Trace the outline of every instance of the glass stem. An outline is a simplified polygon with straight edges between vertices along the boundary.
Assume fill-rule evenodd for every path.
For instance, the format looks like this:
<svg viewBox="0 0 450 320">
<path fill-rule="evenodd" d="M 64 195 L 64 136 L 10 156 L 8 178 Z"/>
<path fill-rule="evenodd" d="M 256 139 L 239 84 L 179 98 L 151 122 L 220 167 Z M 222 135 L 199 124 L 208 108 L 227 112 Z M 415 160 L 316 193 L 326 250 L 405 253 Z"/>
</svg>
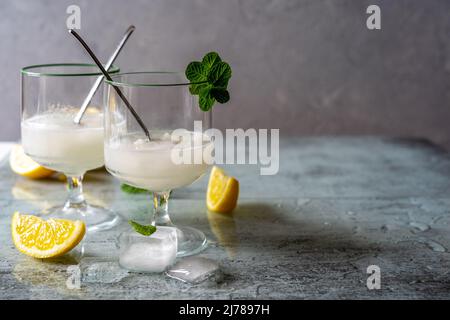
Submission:
<svg viewBox="0 0 450 320">
<path fill-rule="evenodd" d="M 83 194 L 83 190 L 82 185 L 83 175 L 79 175 L 81 176 L 68 176 L 67 179 L 68 198 L 65 204 L 64 209 L 75 208 L 81 208 L 86 206 L 86 202 Z"/>
<path fill-rule="evenodd" d="M 153 225 L 166 226 L 173 226 L 168 213 L 168 205 L 170 193 L 170 191 L 164 191 L 162 192 L 153 192 L 153 198 L 154 218 Z"/>
</svg>

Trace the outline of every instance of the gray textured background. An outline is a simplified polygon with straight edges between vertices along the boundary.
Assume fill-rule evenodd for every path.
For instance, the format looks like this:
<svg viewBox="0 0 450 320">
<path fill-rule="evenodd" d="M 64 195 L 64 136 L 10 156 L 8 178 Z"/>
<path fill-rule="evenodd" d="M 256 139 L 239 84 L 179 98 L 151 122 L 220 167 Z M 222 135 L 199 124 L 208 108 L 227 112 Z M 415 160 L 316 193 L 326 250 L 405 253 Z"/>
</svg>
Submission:
<svg viewBox="0 0 450 320">
<path fill-rule="evenodd" d="M 450 148 L 450 107 L 449 103 L 450 67 L 450 1 L 400 0 L 392 1 L 324 0 L 197 0 L 67 1 L 0 0 L 0 59 L 2 66 L 0 93 L 2 97 L 0 140 L 19 138 L 19 121 L 20 67 L 31 64 L 67 61 L 90 61 L 66 29 L 66 9 L 69 4 L 78 4 L 82 11 L 81 32 L 103 60 L 111 53 L 118 39 L 129 24 L 136 24 L 137 30 L 118 60 L 122 70 L 155 69 L 183 69 L 188 62 L 199 58 L 209 50 L 216 50 L 233 66 L 234 74 L 231 84 L 232 100 L 228 105 L 218 106 L 214 114 L 216 127 L 249 127 L 280 128 L 282 135 L 376 134 L 402 136 L 423 136 Z M 366 9 L 369 4 L 379 4 L 382 10 L 382 31 L 370 31 L 365 27 Z"/>
</svg>

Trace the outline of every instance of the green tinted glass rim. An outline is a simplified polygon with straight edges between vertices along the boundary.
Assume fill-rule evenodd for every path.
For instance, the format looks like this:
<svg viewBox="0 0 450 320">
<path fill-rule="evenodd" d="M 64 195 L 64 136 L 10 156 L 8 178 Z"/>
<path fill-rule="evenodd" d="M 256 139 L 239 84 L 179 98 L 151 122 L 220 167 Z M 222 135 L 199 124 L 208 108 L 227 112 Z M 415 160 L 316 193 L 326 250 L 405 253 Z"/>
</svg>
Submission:
<svg viewBox="0 0 450 320">
<path fill-rule="evenodd" d="M 49 67 L 93 67 L 98 68 L 96 64 L 82 63 L 55 63 L 51 64 L 43 64 L 26 66 L 21 69 L 21 74 L 29 76 L 40 77 L 46 77 L 44 76 L 53 77 L 64 77 L 87 76 L 101 76 L 103 75 L 101 71 L 96 72 L 72 73 L 64 72 L 66 73 L 50 72 L 40 72 L 32 71 L 33 69 Z M 112 64 L 108 72 L 114 74 L 120 72 L 120 68 Z"/>
<path fill-rule="evenodd" d="M 105 83 L 115 86 L 120 87 L 161 87 L 184 86 L 188 86 L 193 83 L 187 82 L 162 83 L 153 83 L 147 82 L 143 83 L 137 82 L 124 82 L 115 80 L 113 79 L 125 75 L 153 74 L 166 74 L 183 75 L 185 74 L 180 72 L 174 71 L 143 71 L 139 72 L 131 72 L 119 73 L 115 74 L 111 77 L 112 81 L 105 79 Z"/>
</svg>

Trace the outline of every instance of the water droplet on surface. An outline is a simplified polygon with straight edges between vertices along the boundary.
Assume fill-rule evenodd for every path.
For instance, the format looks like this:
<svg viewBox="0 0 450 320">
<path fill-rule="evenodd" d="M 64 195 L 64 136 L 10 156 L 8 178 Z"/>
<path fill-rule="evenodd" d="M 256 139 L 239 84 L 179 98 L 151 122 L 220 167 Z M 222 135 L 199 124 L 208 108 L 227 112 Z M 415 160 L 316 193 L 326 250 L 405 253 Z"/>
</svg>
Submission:
<svg viewBox="0 0 450 320">
<path fill-rule="evenodd" d="M 399 229 L 399 226 L 391 224 L 386 224 L 382 226 L 381 225 L 381 230 L 384 232 L 395 230 Z"/>
<path fill-rule="evenodd" d="M 411 226 L 417 231 L 420 232 L 422 232 L 426 231 L 430 229 L 430 226 L 427 224 L 420 222 L 411 221 L 409 224 Z"/>
</svg>

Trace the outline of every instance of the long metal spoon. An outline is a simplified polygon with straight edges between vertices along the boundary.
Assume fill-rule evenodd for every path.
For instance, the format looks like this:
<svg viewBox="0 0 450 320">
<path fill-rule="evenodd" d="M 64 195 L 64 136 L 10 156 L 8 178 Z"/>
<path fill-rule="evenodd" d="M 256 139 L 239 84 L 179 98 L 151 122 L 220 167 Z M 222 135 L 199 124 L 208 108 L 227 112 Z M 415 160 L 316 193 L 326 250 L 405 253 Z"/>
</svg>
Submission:
<svg viewBox="0 0 450 320">
<path fill-rule="evenodd" d="M 68 30 L 82 45 L 94 61 L 104 75 L 106 79 L 112 82 L 113 81 L 108 72 L 104 68 L 101 63 L 90 48 L 86 43 L 76 31 L 72 29 Z M 151 138 L 149 132 L 144 123 L 126 98 L 118 87 L 114 85 L 112 85 L 115 90 L 119 96 L 123 101 L 129 110 L 135 118 L 147 137 L 151 142 Z"/>
<path fill-rule="evenodd" d="M 92 98 L 98 89 L 104 77 L 105 76 L 99 76 L 90 90 L 88 94 L 84 100 L 79 111 L 74 119 L 74 124 L 79 124 Z M 105 65 L 105 69 L 108 70 L 112 65 L 128 39 L 136 28 L 132 25 L 129 26 L 120 42 L 111 56 Z"/>
</svg>

